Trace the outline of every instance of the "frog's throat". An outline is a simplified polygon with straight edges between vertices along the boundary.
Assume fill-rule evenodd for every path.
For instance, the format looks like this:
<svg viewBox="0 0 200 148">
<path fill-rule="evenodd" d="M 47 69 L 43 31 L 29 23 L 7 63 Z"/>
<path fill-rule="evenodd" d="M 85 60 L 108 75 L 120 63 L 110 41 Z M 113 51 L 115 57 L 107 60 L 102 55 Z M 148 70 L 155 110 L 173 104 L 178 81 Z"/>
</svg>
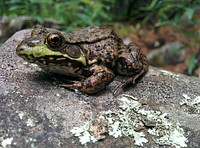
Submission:
<svg viewBox="0 0 200 148">
<path fill-rule="evenodd" d="M 44 46 L 39 46 L 41 47 L 31 47 L 31 49 L 30 50 L 26 50 L 20 51 L 20 53 L 21 57 L 29 61 L 34 61 L 34 59 L 43 59 L 48 57 L 47 61 L 48 60 L 53 62 L 54 60 L 57 61 L 62 60 L 69 59 L 73 61 L 81 62 L 85 67 L 87 63 L 86 60 L 86 59 L 84 55 L 81 50 L 81 56 L 80 56 L 77 58 L 73 58 L 66 54 L 61 53 L 57 51 L 53 51 Z M 58 57 L 60 58 L 55 58 Z"/>
</svg>

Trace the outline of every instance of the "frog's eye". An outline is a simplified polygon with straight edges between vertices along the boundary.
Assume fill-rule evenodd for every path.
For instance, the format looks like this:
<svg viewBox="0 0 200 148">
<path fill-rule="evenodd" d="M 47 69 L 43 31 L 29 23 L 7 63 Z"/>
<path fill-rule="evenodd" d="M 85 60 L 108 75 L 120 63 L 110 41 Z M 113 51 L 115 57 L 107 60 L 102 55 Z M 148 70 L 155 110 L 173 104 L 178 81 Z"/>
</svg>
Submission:
<svg viewBox="0 0 200 148">
<path fill-rule="evenodd" d="M 57 48 L 61 46 L 63 41 L 63 38 L 61 34 L 59 33 L 51 33 L 53 34 L 49 34 L 47 37 L 47 42 L 49 46 L 53 48 Z"/>
</svg>

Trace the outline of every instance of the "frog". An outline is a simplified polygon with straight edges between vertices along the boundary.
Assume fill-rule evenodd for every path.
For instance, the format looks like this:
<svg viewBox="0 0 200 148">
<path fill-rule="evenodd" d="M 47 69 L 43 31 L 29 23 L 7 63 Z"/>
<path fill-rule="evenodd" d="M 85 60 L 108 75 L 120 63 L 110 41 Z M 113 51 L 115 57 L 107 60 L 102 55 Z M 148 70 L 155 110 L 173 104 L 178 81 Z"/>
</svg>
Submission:
<svg viewBox="0 0 200 148">
<path fill-rule="evenodd" d="M 112 28 L 107 27 L 103 26 L 90 26 L 84 29 L 81 29 L 77 31 L 68 33 L 64 33 L 60 31 L 51 31 L 40 25 L 36 25 L 31 33 L 30 37 L 28 37 L 22 40 L 17 47 L 16 50 L 17 55 L 23 59 L 28 62 L 37 64 L 41 68 L 49 73 L 58 74 L 65 78 L 66 78 L 67 82 L 60 85 L 61 86 L 71 90 L 76 90 L 84 94 L 94 94 L 105 88 L 109 84 L 112 82 L 117 75 L 124 77 L 126 79 L 114 89 L 113 94 L 116 94 L 122 89 L 126 86 L 131 83 L 135 84 L 136 80 L 141 77 L 147 72 L 149 65 L 146 56 L 142 52 L 140 47 L 134 42 L 128 44 L 124 44 L 122 39 L 114 32 Z"/>
</svg>

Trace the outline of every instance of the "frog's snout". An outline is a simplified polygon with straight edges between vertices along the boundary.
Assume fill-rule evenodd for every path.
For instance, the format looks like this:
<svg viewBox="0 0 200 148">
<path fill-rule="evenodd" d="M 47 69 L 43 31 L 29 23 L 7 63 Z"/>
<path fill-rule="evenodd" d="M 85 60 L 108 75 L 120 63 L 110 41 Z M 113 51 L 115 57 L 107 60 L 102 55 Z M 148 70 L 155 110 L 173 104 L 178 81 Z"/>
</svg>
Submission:
<svg viewBox="0 0 200 148">
<path fill-rule="evenodd" d="M 19 56 L 20 54 L 20 52 L 25 50 L 27 47 L 24 43 L 24 41 L 23 41 L 17 46 L 16 51 L 16 52 Z"/>
<path fill-rule="evenodd" d="M 17 46 L 16 51 L 19 56 L 20 52 L 24 52 L 29 50 L 33 50 L 31 49 L 36 46 L 36 45 L 41 43 L 41 40 L 36 39 L 32 38 L 29 38 L 24 40 Z"/>
</svg>

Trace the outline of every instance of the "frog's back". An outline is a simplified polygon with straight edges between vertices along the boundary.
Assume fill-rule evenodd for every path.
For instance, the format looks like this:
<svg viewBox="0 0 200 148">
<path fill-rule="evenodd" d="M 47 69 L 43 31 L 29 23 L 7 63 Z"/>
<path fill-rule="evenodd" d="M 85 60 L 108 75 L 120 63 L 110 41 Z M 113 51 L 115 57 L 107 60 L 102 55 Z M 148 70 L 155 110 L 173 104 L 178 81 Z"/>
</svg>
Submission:
<svg viewBox="0 0 200 148">
<path fill-rule="evenodd" d="M 112 30 L 112 29 L 104 27 L 95 26 L 91 26 L 86 28 L 85 29 L 70 33 L 66 34 L 65 37 L 66 41 L 69 43 L 78 43 L 87 42 L 91 43 L 89 42 L 94 42 L 98 40 L 101 40 L 105 38 L 111 37 L 115 37 L 115 35 Z"/>
<path fill-rule="evenodd" d="M 82 49 L 85 54 L 87 60 L 89 65 L 92 64 L 96 63 L 106 65 L 110 67 L 112 67 L 113 66 L 118 54 L 119 45 L 122 44 L 122 40 L 114 33 L 112 29 L 104 27 L 92 26 L 90 26 L 85 29 L 72 33 L 67 34 L 65 37 L 66 41 L 69 43 L 74 44 L 78 44 Z"/>
</svg>

